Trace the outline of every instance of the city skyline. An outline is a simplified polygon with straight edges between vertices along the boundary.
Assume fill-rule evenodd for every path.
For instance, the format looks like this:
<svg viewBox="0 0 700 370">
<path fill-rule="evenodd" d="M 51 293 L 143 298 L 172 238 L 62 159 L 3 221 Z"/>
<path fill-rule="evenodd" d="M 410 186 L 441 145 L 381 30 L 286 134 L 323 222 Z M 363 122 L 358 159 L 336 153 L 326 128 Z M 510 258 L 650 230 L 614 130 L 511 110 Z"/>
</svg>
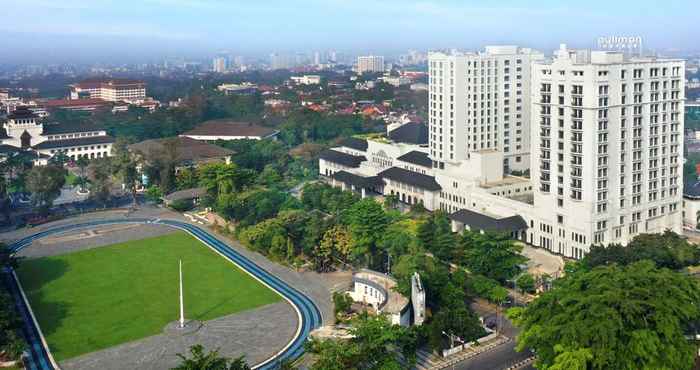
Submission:
<svg viewBox="0 0 700 370">
<path fill-rule="evenodd" d="M 549 1 L 532 4 L 521 1 L 506 1 L 495 5 L 480 1 L 464 4 L 452 1 L 386 1 L 375 3 L 365 0 L 349 2 L 338 0 L 307 0 L 293 4 L 282 2 L 249 3 L 196 0 L 148 0 L 140 2 L 100 0 L 87 3 L 82 1 L 11 0 L 4 6 L 5 16 L 0 28 L 8 37 L 0 63 L 35 62 L 48 58 L 60 61 L 140 60 L 168 56 L 200 56 L 224 49 L 236 54 L 261 56 L 274 51 L 317 50 L 331 49 L 355 53 L 393 53 L 408 49 L 478 48 L 486 44 L 516 44 L 546 50 L 554 50 L 561 41 L 574 47 L 591 48 L 600 36 L 642 36 L 646 47 L 663 50 L 696 48 L 686 31 L 693 26 L 692 10 L 699 7 L 688 0 L 665 4 L 664 12 L 647 13 L 651 1 L 605 3 L 601 1 L 571 6 Z M 129 53 L 123 53 L 123 45 L 129 45 Z"/>
</svg>

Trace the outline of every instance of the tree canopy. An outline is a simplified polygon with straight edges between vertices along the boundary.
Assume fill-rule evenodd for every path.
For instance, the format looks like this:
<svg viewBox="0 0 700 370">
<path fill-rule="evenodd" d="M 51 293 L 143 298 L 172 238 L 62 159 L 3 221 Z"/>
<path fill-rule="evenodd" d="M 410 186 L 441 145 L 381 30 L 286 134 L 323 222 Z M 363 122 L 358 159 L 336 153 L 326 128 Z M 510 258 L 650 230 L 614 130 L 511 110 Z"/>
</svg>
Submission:
<svg viewBox="0 0 700 370">
<path fill-rule="evenodd" d="M 455 263 L 463 265 L 473 273 L 483 275 L 487 277 L 498 281 L 503 284 L 508 280 L 514 278 L 520 271 L 520 265 L 526 263 L 528 259 L 520 254 L 523 247 L 507 235 L 498 233 L 484 233 L 465 231 L 459 239 L 458 247 L 456 252 L 459 256 L 455 259 Z"/>
<path fill-rule="evenodd" d="M 652 261 L 659 267 L 664 267 L 677 270 L 687 266 L 700 264 L 700 248 L 689 242 L 686 238 L 671 231 L 667 231 L 661 234 L 641 234 L 636 236 L 625 246 L 618 244 L 612 244 L 607 246 L 597 245 L 592 246 L 589 253 L 582 259 L 582 264 L 588 268 L 615 263 L 625 265 L 646 259 Z"/>
<path fill-rule="evenodd" d="M 312 339 L 306 346 L 308 351 L 317 355 L 317 360 L 311 368 L 313 370 L 397 370 L 405 368 L 399 359 L 399 354 L 403 354 L 410 362 L 415 361 L 416 341 L 416 334 L 413 330 L 396 325 L 391 325 L 384 315 L 374 316 L 364 313 L 352 321 L 352 326 L 349 330 L 350 339 L 344 340 L 336 340 L 330 339 L 324 340 Z"/>
<path fill-rule="evenodd" d="M 539 369 L 691 369 L 697 348 L 684 337 L 684 327 L 700 316 L 700 285 L 694 278 L 666 269 L 658 269 L 651 261 L 642 261 L 623 266 L 617 265 L 601 266 L 568 274 L 556 282 L 554 289 L 544 293 L 526 308 L 513 308 L 509 313 L 515 324 L 523 329 L 518 338 L 518 350 L 533 348 L 537 354 L 537 365 Z"/>
<path fill-rule="evenodd" d="M 37 166 L 32 168 L 29 172 L 26 179 L 26 184 L 27 188 L 32 195 L 32 202 L 38 206 L 50 206 L 56 198 L 60 195 L 60 191 L 65 183 L 66 170 L 61 167 L 53 165 Z"/>
<path fill-rule="evenodd" d="M 250 370 L 250 368 L 247 364 L 242 356 L 234 359 L 230 359 L 219 356 L 218 351 L 212 351 L 205 353 L 203 345 L 195 345 L 190 348 L 190 357 L 179 354 L 176 355 L 183 361 L 173 370 Z"/>
</svg>

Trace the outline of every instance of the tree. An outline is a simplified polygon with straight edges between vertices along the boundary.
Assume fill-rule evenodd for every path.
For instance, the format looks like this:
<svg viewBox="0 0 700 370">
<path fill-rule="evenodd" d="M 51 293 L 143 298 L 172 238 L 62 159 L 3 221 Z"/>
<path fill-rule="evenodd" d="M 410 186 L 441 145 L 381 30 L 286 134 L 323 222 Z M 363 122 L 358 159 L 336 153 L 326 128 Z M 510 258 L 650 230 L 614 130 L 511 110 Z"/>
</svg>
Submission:
<svg viewBox="0 0 700 370">
<path fill-rule="evenodd" d="M 250 370 L 250 368 L 245 361 L 243 356 L 233 359 L 233 360 L 219 356 L 218 351 L 211 351 L 205 354 L 203 345 L 193 345 L 190 349 L 191 358 L 178 353 L 177 356 L 182 360 L 181 364 L 174 368 L 174 370 Z"/>
<path fill-rule="evenodd" d="M 388 210 L 396 209 L 397 206 L 399 202 L 399 200 L 398 196 L 394 194 L 389 194 L 391 195 L 386 195 L 384 198 L 384 207 Z"/>
<path fill-rule="evenodd" d="M 112 197 L 112 175 L 113 171 L 110 159 L 108 158 L 101 158 L 91 161 L 89 169 L 91 185 L 91 197 L 103 205 Z"/>
<path fill-rule="evenodd" d="M 700 263 L 700 249 L 695 244 L 689 243 L 687 239 L 667 229 L 663 234 L 641 234 L 636 236 L 625 247 L 618 244 L 592 246 L 590 251 L 581 262 L 587 268 L 615 263 L 625 265 L 645 259 L 653 261 L 659 267 L 666 267 L 675 270 Z"/>
<path fill-rule="evenodd" d="M 146 189 L 145 195 L 148 200 L 152 202 L 160 203 L 163 196 L 164 195 L 162 191 L 159 186 L 155 185 L 152 185 Z"/>
<path fill-rule="evenodd" d="M 520 271 L 520 265 L 527 262 L 527 258 L 521 255 L 522 246 L 505 234 L 488 232 L 483 234 L 478 232 L 464 231 L 460 238 L 458 246 L 460 255 L 462 256 L 461 260 L 456 262 L 466 267 L 473 273 L 480 274 L 498 281 L 502 284 L 516 276 Z"/>
<path fill-rule="evenodd" d="M 18 268 L 18 258 L 10 251 L 9 247 L 5 244 L 0 242 L 0 267 L 5 267 Z"/>
<path fill-rule="evenodd" d="M 32 168 L 28 173 L 26 181 L 27 188 L 32 195 L 32 201 L 35 206 L 41 206 L 50 207 L 55 199 L 60 195 L 61 189 L 65 183 L 66 170 L 61 167 L 53 165 L 37 166 Z"/>
<path fill-rule="evenodd" d="M 399 258 L 399 256 L 403 255 L 416 248 L 418 244 L 417 238 L 412 233 L 408 231 L 402 223 L 395 223 L 388 226 L 378 243 L 378 246 L 384 256 L 389 255 L 395 260 Z"/>
<path fill-rule="evenodd" d="M 243 190 L 247 186 L 252 183 L 254 176 L 254 171 L 239 168 L 236 164 L 215 163 L 198 167 L 198 177 L 201 185 L 207 188 L 208 192 L 215 196 L 220 196 Z"/>
<path fill-rule="evenodd" d="M 124 138 L 118 137 L 112 147 L 112 153 L 111 162 L 114 171 L 126 189 L 131 193 L 133 202 L 135 205 L 137 201 L 136 194 L 137 186 L 139 182 L 139 175 L 137 169 L 137 163 L 128 149 L 128 143 Z"/>
<path fill-rule="evenodd" d="M 313 339 L 306 344 L 306 350 L 317 355 L 317 360 L 310 369 L 315 370 L 355 370 L 374 369 L 378 370 L 401 369 L 405 368 L 399 359 L 399 353 L 403 354 L 405 358 L 409 360 L 409 367 L 415 360 L 415 355 L 417 339 L 415 331 L 396 325 L 391 325 L 384 315 L 370 316 L 365 312 L 352 321 L 349 331 L 350 339 L 337 341 L 332 339 L 323 340 Z"/>
<path fill-rule="evenodd" d="M 77 160 L 76 159 L 76 164 L 79 168 L 80 172 L 80 176 L 81 180 L 86 178 L 86 174 L 85 172 L 89 164 L 89 160 L 87 156 L 83 155 L 84 156 L 79 156 Z M 84 187 L 84 183 L 82 184 L 81 185 L 81 190 L 84 190 L 83 185 Z"/>
<path fill-rule="evenodd" d="M 388 219 L 381 205 L 371 198 L 365 198 L 356 203 L 347 211 L 346 222 L 353 236 L 356 246 L 353 250 L 353 260 L 357 262 L 364 261 L 371 267 L 373 262 L 372 257 L 375 253 L 375 249 L 377 242 L 381 239 L 388 224 Z"/>
<path fill-rule="evenodd" d="M 435 229 L 434 221 L 432 217 L 428 217 L 418 225 L 417 232 L 417 236 L 421 246 L 428 251 L 431 247 L 434 239 L 434 227 Z"/>
<path fill-rule="evenodd" d="M 464 342 L 470 342 L 484 335 L 484 330 L 477 315 L 468 309 L 466 305 L 463 304 L 459 306 L 447 307 L 442 309 L 434 316 L 429 324 L 429 344 L 433 350 L 441 350 L 449 347 L 447 339 L 443 333 L 450 335 L 456 336 Z"/>
<path fill-rule="evenodd" d="M 351 254 L 354 243 L 353 237 L 347 227 L 339 225 L 335 225 L 326 231 L 320 243 L 324 245 L 324 249 L 330 249 L 337 258 L 344 263 L 348 263 L 348 258 Z"/>
<path fill-rule="evenodd" d="M 531 293 L 535 291 L 535 278 L 530 274 L 526 273 L 519 276 L 515 281 L 516 286 L 521 292 L 526 293 Z"/>
<path fill-rule="evenodd" d="M 436 211 L 433 216 L 433 230 L 432 243 L 428 249 L 434 253 L 436 257 L 444 261 L 451 262 L 455 247 L 456 241 L 455 235 L 451 232 L 451 225 L 446 213 L 442 211 Z"/>
<path fill-rule="evenodd" d="M 696 347 L 685 338 L 684 328 L 700 316 L 700 285 L 694 278 L 666 269 L 657 269 L 651 261 L 642 261 L 625 266 L 613 265 L 597 267 L 568 274 L 557 282 L 552 290 L 544 293 L 525 308 L 512 308 L 508 314 L 522 330 L 518 338 L 518 350 L 533 348 L 537 354 L 537 368 L 542 369 L 580 368 L 585 369 L 690 369 L 693 364 Z"/>
<path fill-rule="evenodd" d="M 332 296 L 334 304 L 334 311 L 336 318 L 341 314 L 347 314 L 350 312 L 353 301 L 349 294 L 345 293 L 338 292 L 334 292 Z"/>
</svg>

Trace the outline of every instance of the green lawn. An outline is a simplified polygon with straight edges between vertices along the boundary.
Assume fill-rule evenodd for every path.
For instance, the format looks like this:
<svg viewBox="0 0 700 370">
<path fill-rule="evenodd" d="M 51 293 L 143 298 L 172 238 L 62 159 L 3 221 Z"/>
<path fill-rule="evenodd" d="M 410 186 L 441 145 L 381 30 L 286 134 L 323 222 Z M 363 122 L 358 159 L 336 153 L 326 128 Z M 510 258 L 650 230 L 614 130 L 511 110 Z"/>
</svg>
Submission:
<svg viewBox="0 0 700 370">
<path fill-rule="evenodd" d="M 185 315 L 187 319 L 208 320 L 279 301 L 281 297 L 186 233 L 179 232 L 163 236 L 107 246 L 59 256 L 25 260 L 21 262 L 18 274 L 35 314 L 54 356 L 58 361 L 160 333 L 167 324 L 179 318 L 178 294 L 178 260 L 182 258 L 185 296 Z"/>
</svg>

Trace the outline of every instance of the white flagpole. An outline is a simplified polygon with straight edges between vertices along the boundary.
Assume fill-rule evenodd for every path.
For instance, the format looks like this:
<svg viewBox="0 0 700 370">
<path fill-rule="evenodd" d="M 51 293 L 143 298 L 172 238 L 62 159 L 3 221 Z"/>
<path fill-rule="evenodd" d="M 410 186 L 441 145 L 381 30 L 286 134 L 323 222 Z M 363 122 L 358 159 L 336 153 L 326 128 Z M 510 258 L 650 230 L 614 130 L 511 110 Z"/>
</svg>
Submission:
<svg viewBox="0 0 700 370">
<path fill-rule="evenodd" d="M 184 310 L 183 295 L 183 291 L 182 270 L 182 263 L 180 259 L 179 261 L 179 278 L 180 278 L 179 282 L 180 284 L 179 289 L 180 313 L 179 326 L 180 328 L 184 328 Z"/>
</svg>

